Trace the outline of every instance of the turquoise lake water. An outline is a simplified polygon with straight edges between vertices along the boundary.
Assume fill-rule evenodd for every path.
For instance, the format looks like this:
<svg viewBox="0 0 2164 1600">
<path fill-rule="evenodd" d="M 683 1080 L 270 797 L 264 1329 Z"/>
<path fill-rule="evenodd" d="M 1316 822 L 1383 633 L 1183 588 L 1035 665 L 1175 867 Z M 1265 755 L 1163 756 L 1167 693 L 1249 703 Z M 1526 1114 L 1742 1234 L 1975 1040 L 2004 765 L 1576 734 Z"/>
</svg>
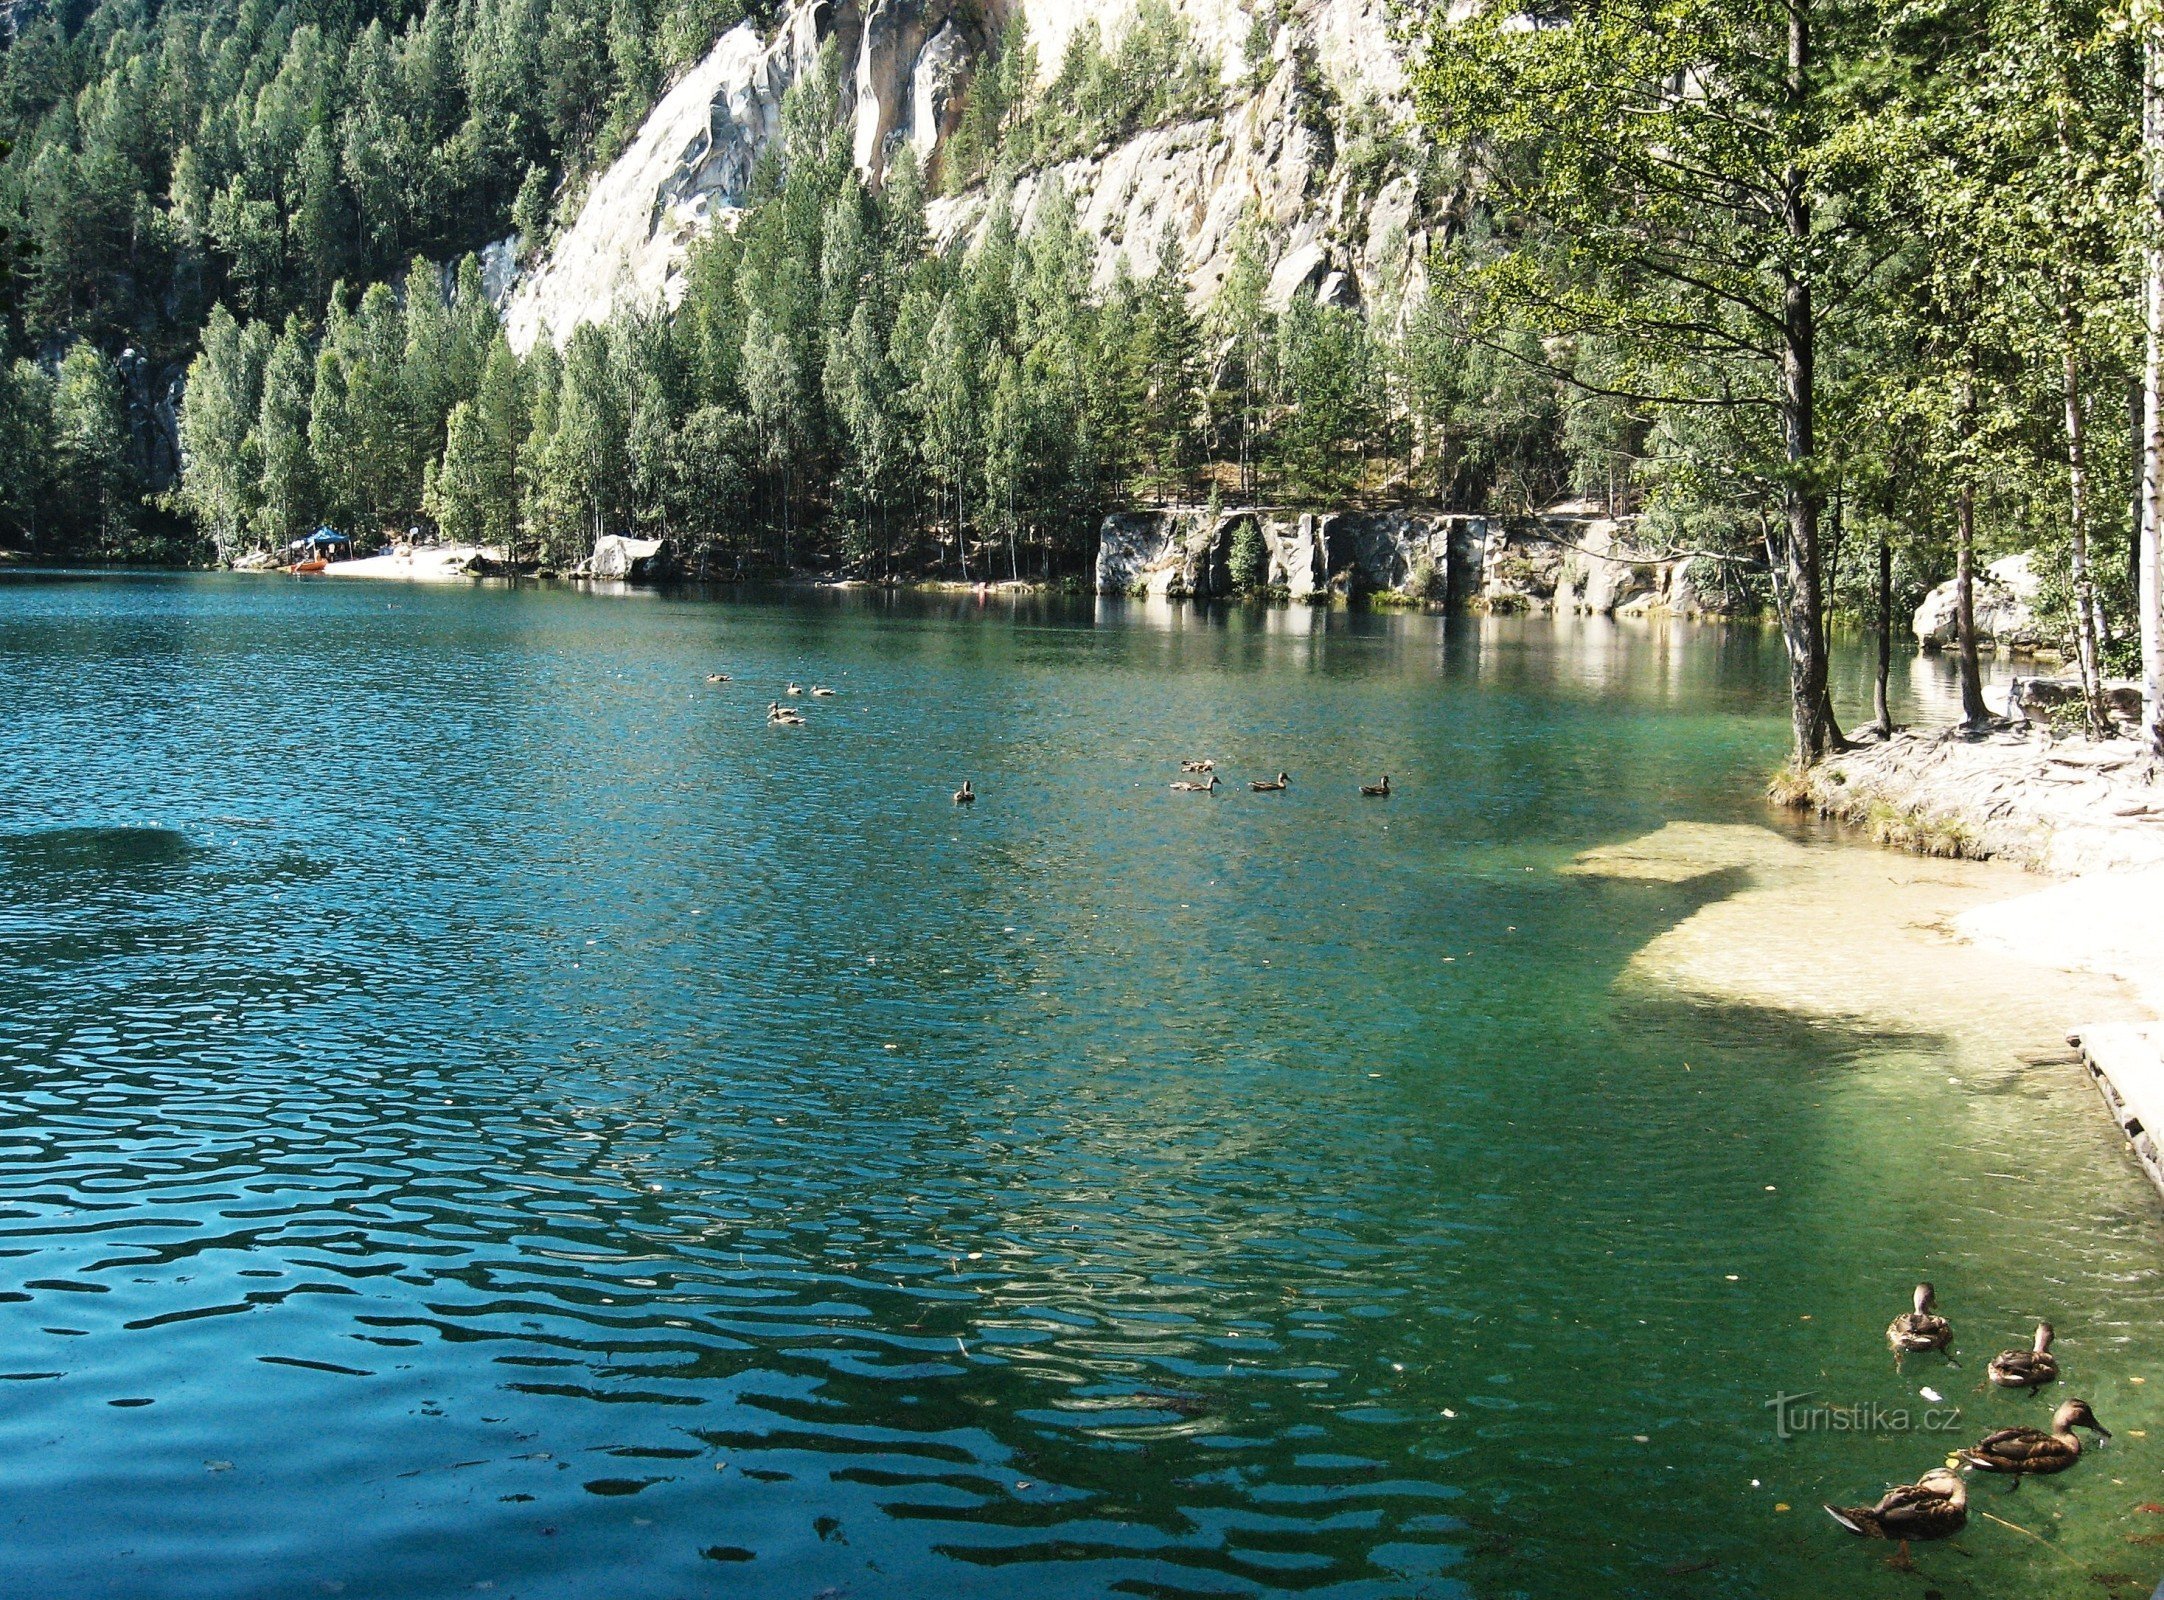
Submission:
<svg viewBox="0 0 2164 1600">
<path fill-rule="evenodd" d="M 1786 737 L 1777 640 L 1760 630 L 840 596 L 770 600 L 194 577 L 11 578 L 0 592 L 0 1594 L 27 1597 L 870 1597 L 2147 1595 L 2164 1569 L 2164 1215 L 2073 1067 L 2018 1067 L 1950 1085 L 1945 1046 L 1618 983 L 1633 954 L 1735 882 L 1627 883 L 1560 872 L 1576 853 L 1682 820 L 1778 825 L 1757 794 Z M 2118 1436 L 2065 1477 L 1974 1497 L 2047 1544 L 1983 1521 L 1902 1576 L 1818 1512 L 1936 1465 L 1951 1436 L 1774 1433 L 1772 1394 L 1907 1407 L 1934 1383 L 1970 1432 L 2042 1415 L 2047 1403 L 1976 1390 L 1987 1355 L 2053 1317 L 2069 1378 Z M 1963 1365 L 1891 1367 L 1881 1330 L 1923 1275 L 1958 1322 Z M 799 730 L 769 730 L 762 710 L 788 680 L 834 686 Z M 1236 789 L 1201 798 L 1166 789 L 1183 756 L 1213 756 Z M 1903 677 L 1909 709 L 1947 704 L 1942 664 Z M 1853 719 L 1861 651 L 1841 663 Z"/>
</svg>

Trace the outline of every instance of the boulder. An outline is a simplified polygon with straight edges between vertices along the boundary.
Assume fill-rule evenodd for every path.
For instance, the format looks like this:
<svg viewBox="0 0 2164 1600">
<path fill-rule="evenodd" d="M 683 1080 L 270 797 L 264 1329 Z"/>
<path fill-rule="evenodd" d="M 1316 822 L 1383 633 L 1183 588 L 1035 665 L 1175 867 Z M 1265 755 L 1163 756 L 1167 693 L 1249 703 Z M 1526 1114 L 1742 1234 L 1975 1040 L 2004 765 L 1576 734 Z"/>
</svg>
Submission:
<svg viewBox="0 0 2164 1600">
<path fill-rule="evenodd" d="M 604 535 L 597 540 L 593 551 L 583 566 L 583 575 L 599 579 L 621 580 L 647 576 L 657 564 L 663 541 L 636 539 L 618 535 Z"/>
<path fill-rule="evenodd" d="M 2012 651 L 2032 650 L 2048 642 L 2034 612 L 2041 585 L 2026 554 L 2016 554 L 1991 563 L 1976 578 L 1973 608 L 1979 641 Z M 1917 611 L 1912 624 L 1915 638 L 1927 649 L 1947 647 L 1956 643 L 1955 584 L 1951 579 L 1931 590 Z"/>
<path fill-rule="evenodd" d="M 2083 698 L 2079 678 L 2015 677 L 2010 684 L 2007 711 L 2008 719 L 2044 726 L 2078 716 Z M 2141 685 L 2130 681 L 2107 681 L 2102 687 L 2108 716 L 2138 726 L 2142 709 Z"/>
</svg>

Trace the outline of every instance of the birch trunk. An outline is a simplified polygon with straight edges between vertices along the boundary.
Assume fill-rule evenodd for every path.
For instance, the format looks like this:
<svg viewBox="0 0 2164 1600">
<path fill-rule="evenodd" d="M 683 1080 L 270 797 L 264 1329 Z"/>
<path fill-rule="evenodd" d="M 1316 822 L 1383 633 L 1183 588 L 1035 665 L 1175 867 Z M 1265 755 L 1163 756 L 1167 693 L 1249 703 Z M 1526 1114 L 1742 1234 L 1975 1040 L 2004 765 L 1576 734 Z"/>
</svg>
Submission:
<svg viewBox="0 0 2164 1600">
<path fill-rule="evenodd" d="M 2144 250 L 2145 330 L 2139 566 L 2139 619 L 2143 672 L 2143 727 L 2140 735 L 2153 763 L 2164 763 L 2164 555 L 2160 555 L 2160 538 L 2164 538 L 2164 30 L 2164 23 L 2151 19 L 2144 40 L 2142 133 L 2148 186 L 2147 237 Z"/>
<path fill-rule="evenodd" d="M 1958 404 L 1962 456 L 1956 494 L 1957 538 L 1956 619 L 1960 693 L 1963 721 L 1971 728 L 1990 722 L 1990 713 L 1981 689 L 1979 649 L 1974 620 L 1974 566 L 1975 498 L 1971 460 L 1976 408 L 1973 383 L 1963 380 Z"/>
<path fill-rule="evenodd" d="M 1832 741 L 1822 603 L 1819 540 L 1820 492 L 1815 480 L 1815 316 L 1811 286 L 1800 267 L 1789 268 L 1782 295 L 1783 341 L 1779 403 L 1789 475 L 1784 487 L 1782 544 L 1774 563 L 1782 630 L 1789 659 L 1795 766 L 1799 772 L 1826 753 Z M 1799 264 L 1807 256 L 1812 239 L 1813 220 L 1805 180 L 1799 168 L 1783 172 L 1783 220 Z M 1789 0 L 1788 93 L 1799 108 L 1807 97 L 1810 54 L 1808 0 Z"/>
</svg>

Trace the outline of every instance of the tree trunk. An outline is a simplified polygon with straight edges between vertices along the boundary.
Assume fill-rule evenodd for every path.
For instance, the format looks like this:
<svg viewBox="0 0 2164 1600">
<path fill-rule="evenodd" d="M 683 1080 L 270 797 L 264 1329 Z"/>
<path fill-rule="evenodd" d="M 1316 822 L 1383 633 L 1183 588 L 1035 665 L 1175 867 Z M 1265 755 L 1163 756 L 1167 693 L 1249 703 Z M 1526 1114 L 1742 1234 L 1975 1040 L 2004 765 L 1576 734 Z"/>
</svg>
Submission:
<svg viewBox="0 0 2164 1600">
<path fill-rule="evenodd" d="M 1877 559 L 1877 613 L 1878 625 L 1877 658 L 1874 685 L 1874 725 L 1881 738 L 1889 738 L 1893 730 L 1889 696 L 1892 628 L 1892 553 L 1890 543 L 1882 529 L 1878 538 Z"/>
<path fill-rule="evenodd" d="M 1961 706 L 1964 724 L 1974 729 L 1991 721 L 1981 688 L 1979 651 L 1974 618 L 1974 487 L 1971 460 L 1976 411 L 1973 383 L 1965 378 L 1960 387 L 1958 403 L 1959 433 L 1962 449 L 1956 493 L 1957 542 L 1956 619 Z"/>
<path fill-rule="evenodd" d="M 2070 577 L 2072 586 L 2077 664 L 2090 730 L 2098 738 L 2110 732 L 2099 676 L 2099 643 L 2095 627 L 2096 593 L 2089 560 L 2086 443 L 2077 347 L 2079 330 L 2078 315 L 2070 285 L 2062 295 L 2063 322 L 2062 379 L 2069 478 Z"/>
<path fill-rule="evenodd" d="M 2145 339 L 2142 481 L 2139 563 L 2139 617 L 2143 672 L 2143 741 L 2153 763 L 2164 762 L 2164 553 L 2159 550 L 2164 535 L 2164 32 L 2152 21 L 2144 41 L 2142 137 L 2148 186 L 2148 236 L 2144 251 Z"/>
<path fill-rule="evenodd" d="M 1811 285 L 1795 266 L 1785 273 L 1782 313 L 1784 339 L 1780 375 L 1780 410 L 1789 475 L 1783 487 L 1784 533 L 1778 566 L 1786 570 L 1781 622 L 1790 665 L 1794 764 L 1800 772 L 1829 748 L 1828 685 L 1818 540 L 1819 492 L 1812 478 L 1815 461 L 1815 322 Z M 1788 93 L 1799 111 L 1806 96 L 1810 46 L 1807 0 L 1789 0 Z M 1784 223 L 1800 259 L 1809 249 L 1813 223 L 1802 169 L 1791 167 L 1783 175 Z"/>
</svg>

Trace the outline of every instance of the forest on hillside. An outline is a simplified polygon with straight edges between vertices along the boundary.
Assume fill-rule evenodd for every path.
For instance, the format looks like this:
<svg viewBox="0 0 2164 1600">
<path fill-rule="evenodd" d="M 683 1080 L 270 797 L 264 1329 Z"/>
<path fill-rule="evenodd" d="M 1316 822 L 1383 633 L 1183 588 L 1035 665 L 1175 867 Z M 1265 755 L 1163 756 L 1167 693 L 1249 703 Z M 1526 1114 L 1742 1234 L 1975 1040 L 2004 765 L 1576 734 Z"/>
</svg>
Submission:
<svg viewBox="0 0 2164 1600">
<path fill-rule="evenodd" d="M 746 13 L 742 0 L 13 0 L 0 10 L 0 221 L 9 229 L 11 278 L 0 370 L 0 526 L 12 542 L 42 550 L 113 557 L 159 553 L 184 529 L 158 494 L 172 485 L 171 408 L 215 308 L 277 327 L 292 315 L 317 328 L 335 286 L 402 280 L 415 254 L 447 262 L 515 229 L 538 238 L 584 174 L 611 155 L 638 125 L 668 75 Z"/>
<path fill-rule="evenodd" d="M 18 9 L 0 73 L 0 202 L 21 245 L 0 396 L 0 529 L 40 551 L 102 557 L 277 545 L 325 521 L 370 540 L 417 523 L 561 564 L 606 532 L 663 534 L 700 571 L 1033 576 L 1078 571 L 1105 510 L 1156 499 L 1373 497 L 1511 514 L 1566 493 L 1599 492 L 1643 511 L 1647 538 L 1699 557 L 1705 586 L 1782 616 L 1804 681 L 1835 613 L 1881 618 L 1936 579 L 2011 549 L 2035 551 L 2052 619 L 2092 679 L 2136 654 L 2143 261 L 2159 227 L 2140 136 L 2141 42 L 2110 6 L 2054 0 L 1689 0 L 1679 14 L 1636 2 L 1541 27 L 1512 12 L 1425 20 L 1416 42 L 1417 117 L 1335 100 L 1292 11 L 1257 4 L 1244 79 L 1224 82 L 1166 0 L 1114 37 L 1086 25 L 1044 86 L 1019 24 L 991 41 L 940 167 L 867 187 L 850 162 L 832 56 L 793 89 L 741 224 L 696 246 L 681 306 L 630 312 L 521 359 L 507 347 L 472 251 L 511 230 L 542 240 L 680 64 L 743 12 L 738 0 L 428 0 L 420 9 L 101 0 L 86 8 Z M 1128 240 L 1109 284 L 1056 183 L 1021 225 L 1005 199 L 1017 175 L 1163 121 L 1211 113 L 1283 71 L 1293 109 L 1349 170 L 1412 169 L 1444 240 L 1418 281 L 1374 283 L 1358 308 L 1268 300 L 1268 219 L 1251 216 L 1221 292 L 1192 305 L 1177 237 Z M 925 223 L 926 188 L 981 187 L 991 219 L 967 248 L 934 249 Z M 177 483 L 157 460 L 160 385 L 187 362 Z"/>
<path fill-rule="evenodd" d="M 405 257 L 322 256 L 306 247 L 300 211 L 285 257 L 255 273 L 235 254 L 197 311 L 197 354 L 178 423 L 186 478 L 158 501 L 224 554 L 283 543 L 325 521 L 368 538 L 422 524 L 563 565 L 607 531 L 668 536 L 698 570 L 754 575 L 814 566 L 864 573 L 1059 574 L 1080 568 L 1105 509 L 1138 500 L 1224 495 L 1381 493 L 1524 506 L 1569 487 L 1572 418 L 1591 409 L 1527 366 L 1450 337 L 1441 305 L 1390 295 L 1361 312 L 1301 302 L 1277 316 L 1264 304 L 1271 239 L 1253 218 L 1225 293 L 1200 313 L 1189 305 L 1177 240 L 1132 241 L 1107 287 L 1064 194 L 1038 207 L 1024 233 L 999 199 L 1020 172 L 1162 121 L 1218 109 L 1227 94 L 1184 21 L 1160 0 L 1114 41 L 1085 25 L 1044 90 L 1019 21 L 998 37 L 935 180 L 948 191 L 982 182 L 996 198 L 982 245 L 965 253 L 933 250 L 924 224 L 925 182 L 904 157 L 875 193 L 851 167 L 831 58 L 792 91 L 743 223 L 697 247 L 680 308 L 633 311 L 520 361 L 503 344 L 475 263 L 441 264 L 508 225 L 538 236 L 549 151 L 610 148 L 626 119 L 547 127 L 534 155 L 493 162 L 497 185 L 444 186 L 457 205 L 369 235 L 414 246 Z M 108 374 L 105 345 L 142 349 L 154 318 L 137 310 L 100 340 L 77 337 L 57 362 L 18 361 L 9 398 L 20 436 L 47 435 L 45 480 L 0 501 L 18 536 L 79 553 L 118 555 L 143 547 L 143 484 L 127 474 L 125 368 Z M 476 135 L 448 117 L 407 143 L 416 152 L 446 129 L 439 165 L 452 172 Z M 427 45 L 430 11 L 400 35 L 400 62 L 450 60 Z M 32 313 L 49 351 L 61 345 L 48 295 Z M 32 508 L 58 501 L 71 508 L 39 529 Z M 210 233 L 208 255 L 230 255 L 226 235 Z"/>
</svg>

